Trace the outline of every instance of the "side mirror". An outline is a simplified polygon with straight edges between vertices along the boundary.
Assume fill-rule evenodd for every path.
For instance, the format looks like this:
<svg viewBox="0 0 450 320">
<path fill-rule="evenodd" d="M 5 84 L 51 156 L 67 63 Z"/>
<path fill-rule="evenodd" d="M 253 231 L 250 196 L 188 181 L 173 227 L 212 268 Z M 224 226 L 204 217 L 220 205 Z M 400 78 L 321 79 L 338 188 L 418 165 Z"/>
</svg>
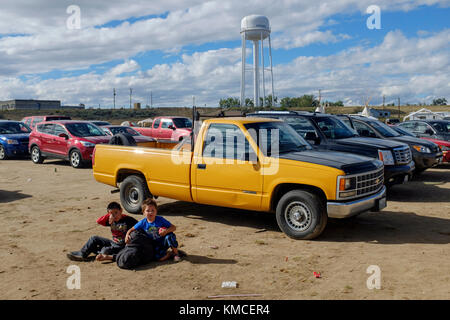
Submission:
<svg viewBox="0 0 450 320">
<path fill-rule="evenodd" d="M 173 130 L 177 130 L 176 129 L 174 125 L 169 125 L 168 128 Z"/>
<path fill-rule="evenodd" d="M 69 139 L 68 135 L 65 133 L 60 133 L 58 136 L 62 138 L 65 138 L 67 141 Z"/>
<path fill-rule="evenodd" d="M 433 130 L 428 128 L 428 129 L 425 130 L 425 134 L 427 134 L 431 136 L 435 134 L 434 133 Z"/>
</svg>

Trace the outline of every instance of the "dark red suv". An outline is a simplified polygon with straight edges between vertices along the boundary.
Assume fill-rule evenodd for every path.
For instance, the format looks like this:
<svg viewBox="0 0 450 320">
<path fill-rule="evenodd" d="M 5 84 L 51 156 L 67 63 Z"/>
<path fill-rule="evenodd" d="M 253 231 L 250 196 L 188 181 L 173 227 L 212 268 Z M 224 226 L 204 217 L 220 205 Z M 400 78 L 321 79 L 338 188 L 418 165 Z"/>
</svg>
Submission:
<svg viewBox="0 0 450 320">
<path fill-rule="evenodd" d="M 70 164 L 75 168 L 80 168 L 86 163 L 92 162 L 92 153 L 96 144 L 101 143 L 108 143 L 111 137 L 107 136 L 99 127 L 87 121 L 76 121 L 60 120 L 40 123 L 35 127 L 30 135 L 29 142 L 29 149 L 32 161 L 37 164 L 42 162 L 47 158 L 65 159 L 70 161 Z"/>
</svg>

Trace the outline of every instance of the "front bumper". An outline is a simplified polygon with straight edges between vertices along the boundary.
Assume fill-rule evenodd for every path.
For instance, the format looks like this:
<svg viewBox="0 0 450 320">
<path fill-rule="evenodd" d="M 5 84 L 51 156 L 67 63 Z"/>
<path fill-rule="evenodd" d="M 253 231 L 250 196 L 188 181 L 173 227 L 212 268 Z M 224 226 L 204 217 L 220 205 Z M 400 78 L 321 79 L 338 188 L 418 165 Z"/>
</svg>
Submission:
<svg viewBox="0 0 450 320">
<path fill-rule="evenodd" d="M 417 152 L 413 154 L 413 156 L 416 168 L 417 169 L 423 169 L 432 167 L 442 163 L 443 156 L 442 152 L 437 153 L 421 154 Z"/>
<path fill-rule="evenodd" d="M 385 169 L 384 173 L 385 173 L 384 177 L 385 185 L 389 186 L 395 184 L 399 184 L 403 183 L 411 178 L 412 174 L 415 169 L 415 165 L 414 161 L 411 161 L 410 163 L 402 165 L 385 165 L 384 169 Z"/>
<path fill-rule="evenodd" d="M 29 154 L 28 149 L 28 144 L 19 144 L 17 145 L 6 145 L 5 147 L 5 151 L 6 155 L 10 157 L 21 156 L 26 156 Z"/>
<path fill-rule="evenodd" d="M 386 188 L 385 186 L 377 193 L 364 198 L 352 201 L 346 202 L 327 202 L 327 210 L 329 218 L 347 218 L 358 214 L 363 212 L 370 211 L 379 211 L 385 207 L 386 207 Z"/>
</svg>

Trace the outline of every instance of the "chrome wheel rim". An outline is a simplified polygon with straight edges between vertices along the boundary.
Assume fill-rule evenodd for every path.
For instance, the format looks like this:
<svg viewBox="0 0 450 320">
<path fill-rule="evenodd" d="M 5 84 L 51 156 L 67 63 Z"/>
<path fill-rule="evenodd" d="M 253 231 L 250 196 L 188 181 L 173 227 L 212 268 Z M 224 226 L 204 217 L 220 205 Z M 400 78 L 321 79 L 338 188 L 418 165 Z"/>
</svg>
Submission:
<svg viewBox="0 0 450 320">
<path fill-rule="evenodd" d="M 296 231 L 303 231 L 307 230 L 310 226 L 312 222 L 312 214 L 310 209 L 302 202 L 292 202 L 286 207 L 285 212 L 285 220 L 290 228 Z"/>
<path fill-rule="evenodd" d="M 0 146 L 0 159 L 4 159 L 5 157 L 5 151 L 3 147 L 4 146 Z"/>
<path fill-rule="evenodd" d="M 77 152 L 73 152 L 71 155 L 71 160 L 72 166 L 77 167 L 79 166 L 80 162 L 80 158 L 78 153 Z"/>
<path fill-rule="evenodd" d="M 39 150 L 37 148 L 33 148 L 32 151 L 32 158 L 33 162 L 38 162 L 39 160 L 40 155 L 39 154 Z"/>
<path fill-rule="evenodd" d="M 134 186 L 129 186 L 125 191 L 126 197 L 128 204 L 132 206 L 136 206 L 139 205 L 139 192 L 138 188 Z"/>
</svg>

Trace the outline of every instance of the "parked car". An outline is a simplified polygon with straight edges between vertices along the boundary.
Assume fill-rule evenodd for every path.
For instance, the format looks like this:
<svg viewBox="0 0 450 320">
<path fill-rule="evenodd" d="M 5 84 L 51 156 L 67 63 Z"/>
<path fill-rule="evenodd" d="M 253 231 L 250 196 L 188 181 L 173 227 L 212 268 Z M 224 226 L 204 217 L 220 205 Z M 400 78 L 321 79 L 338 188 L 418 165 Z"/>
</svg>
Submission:
<svg viewBox="0 0 450 320">
<path fill-rule="evenodd" d="M 442 151 L 437 144 L 419 138 L 403 135 L 394 130 L 389 126 L 382 122 L 377 120 L 362 116 L 357 116 L 339 115 L 339 118 L 352 128 L 357 131 L 360 136 L 387 139 L 405 143 L 410 146 L 414 162 L 415 162 L 415 172 L 422 172 L 427 169 L 442 163 L 443 155 Z"/>
<path fill-rule="evenodd" d="M 344 218 L 368 211 L 378 211 L 386 207 L 386 188 L 383 184 L 383 163 L 377 159 L 337 152 L 322 152 L 315 150 L 287 124 L 279 120 L 269 119 L 219 118 L 204 121 L 192 149 L 188 138 L 177 144 L 181 149 L 166 148 L 169 143 L 158 148 L 146 148 L 111 145 L 97 145 L 93 161 L 93 173 L 96 181 L 115 187 L 120 186 L 120 198 L 124 209 L 131 213 L 140 213 L 142 201 L 146 198 L 160 196 L 195 203 L 268 212 L 274 212 L 279 228 L 293 239 L 311 239 L 320 235 L 326 226 L 328 217 Z M 263 135 L 277 132 L 280 138 L 276 146 L 271 145 L 272 138 L 264 140 Z M 276 147 L 280 150 L 276 155 L 272 150 Z M 223 138 L 230 135 L 236 139 Z"/>
<path fill-rule="evenodd" d="M 185 137 L 191 136 L 192 128 L 192 123 L 190 119 L 185 117 L 158 117 L 154 119 L 151 127 L 134 127 L 134 129 L 144 135 L 157 139 L 176 141 L 181 141 Z"/>
<path fill-rule="evenodd" d="M 113 136 L 117 134 L 130 134 L 134 139 L 138 145 L 142 145 L 146 143 L 147 142 L 153 142 L 156 140 L 155 139 L 141 134 L 135 130 L 131 127 L 126 126 L 110 125 L 100 127 L 110 136 Z"/>
<path fill-rule="evenodd" d="M 39 124 L 35 127 L 30 135 L 29 144 L 29 149 L 32 161 L 37 164 L 41 163 L 47 158 L 64 159 L 69 160 L 70 164 L 75 168 L 80 168 L 86 163 L 91 162 L 92 157 L 92 153 L 96 144 L 101 143 L 109 143 L 110 137 L 97 126 L 87 121 L 63 120 L 58 121 L 44 122 Z"/>
<path fill-rule="evenodd" d="M 138 126 L 135 122 L 129 121 L 125 121 L 121 123 L 121 127 L 122 126 L 137 127 Z"/>
<path fill-rule="evenodd" d="M 33 128 L 39 123 L 47 121 L 66 120 L 71 120 L 71 117 L 67 116 L 59 115 L 44 115 L 40 116 L 34 116 L 24 117 L 21 121 L 28 125 L 31 128 Z"/>
<path fill-rule="evenodd" d="M 299 134 L 314 146 L 317 150 L 328 150 L 344 152 L 361 155 L 378 159 L 384 162 L 385 167 L 384 172 L 384 181 L 387 186 L 407 182 L 411 177 L 415 167 L 410 148 L 407 144 L 399 142 L 383 139 L 360 137 L 358 133 L 343 122 L 336 116 L 328 114 L 306 112 L 290 111 L 286 112 L 270 111 L 263 111 L 251 114 L 247 114 L 248 117 L 264 117 L 282 119 L 292 126 Z"/>
<path fill-rule="evenodd" d="M 104 126 L 111 125 L 111 123 L 106 121 L 92 120 L 88 121 L 98 126 Z"/>
<path fill-rule="evenodd" d="M 438 145 L 441 150 L 442 150 L 443 154 L 443 162 L 450 162 L 450 141 L 447 141 L 430 138 L 424 137 L 421 139 L 430 141 Z M 412 132 L 406 130 L 399 126 L 391 126 L 392 129 L 405 136 L 416 137 Z"/>
<path fill-rule="evenodd" d="M 28 155 L 28 147 L 29 137 L 31 130 L 27 125 L 22 122 L 17 121 L 5 120 L 0 120 L 0 160 L 4 160 L 11 157 L 20 156 L 24 156 Z"/>
<path fill-rule="evenodd" d="M 389 118 L 385 120 L 386 124 L 396 124 L 400 122 L 400 119 L 396 118 Z"/>
<path fill-rule="evenodd" d="M 439 140 L 450 141 L 450 120 L 410 120 L 398 124 L 398 126 L 411 132 L 418 137 L 423 138 L 430 138 Z"/>
</svg>

